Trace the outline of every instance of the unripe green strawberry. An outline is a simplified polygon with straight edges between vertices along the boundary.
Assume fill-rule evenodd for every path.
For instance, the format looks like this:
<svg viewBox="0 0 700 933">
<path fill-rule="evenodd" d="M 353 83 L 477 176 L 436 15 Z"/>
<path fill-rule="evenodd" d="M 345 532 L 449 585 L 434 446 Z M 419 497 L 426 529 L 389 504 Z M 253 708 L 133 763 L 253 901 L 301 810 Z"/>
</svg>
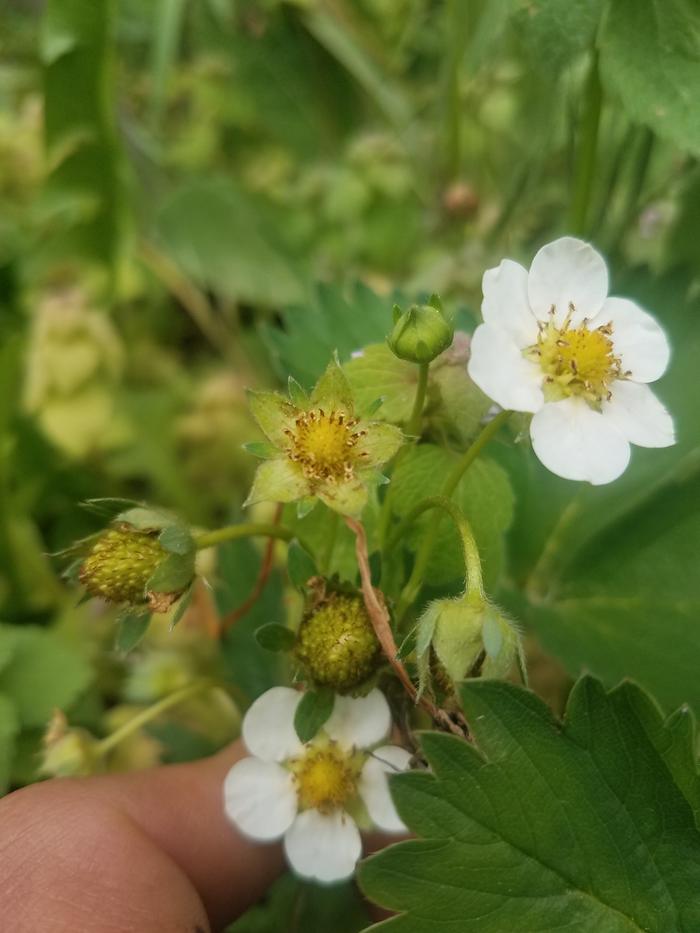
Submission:
<svg viewBox="0 0 700 933">
<path fill-rule="evenodd" d="M 176 593 L 147 592 L 147 583 L 160 563 L 167 557 L 167 551 L 161 546 L 156 533 L 138 531 L 127 523 L 120 523 L 106 531 L 100 536 L 83 562 L 80 572 L 80 580 L 91 595 L 116 603 L 126 603 L 130 605 L 148 605 L 155 611 L 161 612 L 166 610 L 180 594 Z"/>
<path fill-rule="evenodd" d="M 362 598 L 358 595 L 347 595 L 332 593 L 304 618 L 299 629 L 295 651 L 297 659 L 302 663 L 310 678 L 316 685 L 329 687 L 341 693 L 350 692 L 361 685 L 376 671 L 381 659 L 380 647 Z"/>
</svg>

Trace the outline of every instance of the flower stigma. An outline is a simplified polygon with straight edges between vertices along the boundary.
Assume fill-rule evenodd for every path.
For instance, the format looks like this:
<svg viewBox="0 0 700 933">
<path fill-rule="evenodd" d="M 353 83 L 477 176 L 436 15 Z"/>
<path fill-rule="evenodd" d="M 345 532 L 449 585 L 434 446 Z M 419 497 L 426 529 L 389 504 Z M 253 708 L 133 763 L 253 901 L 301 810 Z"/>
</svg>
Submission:
<svg viewBox="0 0 700 933">
<path fill-rule="evenodd" d="M 316 809 L 326 814 L 342 808 L 357 795 L 357 784 L 365 757 L 354 752 L 346 753 L 335 742 L 329 741 L 325 743 L 314 743 L 308 747 L 302 756 L 287 763 L 295 776 L 298 800 L 301 809 Z"/>
<path fill-rule="evenodd" d="M 544 390 L 546 401 L 557 401 L 570 396 L 580 396 L 593 407 L 598 408 L 603 401 L 612 398 L 610 386 L 615 380 L 627 378 L 630 373 L 622 371 L 620 358 L 615 355 L 612 337 L 613 329 L 612 321 L 592 329 L 588 329 L 586 318 L 579 327 L 571 328 L 571 320 L 575 307 L 570 303 L 568 314 L 560 328 L 554 321 L 555 306 L 550 309 L 548 322 L 538 322 L 539 332 L 536 343 L 522 351 L 527 358 L 539 364 L 545 376 Z"/>
<path fill-rule="evenodd" d="M 342 411 L 331 411 L 327 413 L 321 408 L 298 413 L 293 427 L 285 430 L 290 443 L 287 453 L 291 460 L 300 464 L 307 479 L 314 481 L 342 482 L 353 478 L 356 460 L 367 456 L 363 451 L 359 453 L 354 449 L 367 431 L 354 431 L 359 422 Z"/>
</svg>

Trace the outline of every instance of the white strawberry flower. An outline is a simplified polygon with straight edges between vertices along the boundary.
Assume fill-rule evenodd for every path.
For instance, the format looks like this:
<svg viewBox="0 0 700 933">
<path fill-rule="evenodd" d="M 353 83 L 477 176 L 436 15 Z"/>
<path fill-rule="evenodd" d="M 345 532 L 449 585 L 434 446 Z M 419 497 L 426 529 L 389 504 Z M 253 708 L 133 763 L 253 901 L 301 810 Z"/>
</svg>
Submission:
<svg viewBox="0 0 700 933">
<path fill-rule="evenodd" d="M 235 763 L 224 782 L 225 813 L 243 834 L 260 841 L 284 840 L 284 850 L 290 866 L 299 876 L 327 883 L 351 877 L 363 849 L 358 824 L 394 833 L 406 831 L 391 799 L 387 778 L 390 773 L 407 769 L 411 755 L 401 747 L 383 744 L 391 729 L 391 715 L 387 701 L 378 689 L 361 698 L 336 696 L 332 714 L 314 740 L 303 744 L 294 729 L 294 716 L 303 694 L 286 687 L 273 687 L 255 701 L 245 715 L 241 734 L 251 756 Z"/>
<path fill-rule="evenodd" d="M 588 481 L 595 485 L 609 483 L 623 473 L 630 459 L 630 443 L 646 447 L 666 447 L 675 443 L 673 419 L 648 386 L 664 373 L 671 355 L 666 335 L 653 318 L 629 299 L 608 296 L 608 273 L 604 259 L 589 243 L 567 236 L 540 248 L 528 270 L 508 258 L 483 275 L 482 323 L 472 338 L 469 373 L 473 381 L 502 408 L 533 413 L 530 430 L 534 452 L 549 470 L 567 479 Z"/>
</svg>

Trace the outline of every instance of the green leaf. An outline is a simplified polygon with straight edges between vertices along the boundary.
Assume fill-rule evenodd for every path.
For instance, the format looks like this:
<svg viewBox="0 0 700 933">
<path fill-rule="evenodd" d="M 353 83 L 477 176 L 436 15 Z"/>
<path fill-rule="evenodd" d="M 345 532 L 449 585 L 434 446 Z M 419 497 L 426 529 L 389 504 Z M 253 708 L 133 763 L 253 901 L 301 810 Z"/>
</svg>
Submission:
<svg viewBox="0 0 700 933">
<path fill-rule="evenodd" d="M 528 52 L 532 66 L 551 74 L 564 68 L 570 64 L 573 57 L 589 48 L 593 41 L 603 6 L 603 0 L 584 0 L 578 3 L 567 0 L 517 0 L 517 8 L 512 21 L 516 34 Z"/>
<path fill-rule="evenodd" d="M 304 931 L 311 933 L 360 933 L 369 923 L 366 905 L 353 882 L 328 885 L 320 885 L 301 881 L 290 872 L 277 879 L 268 891 L 263 901 L 253 907 L 230 926 L 227 933 L 280 933 L 289 929 L 290 918 L 293 917 L 297 933 Z"/>
<path fill-rule="evenodd" d="M 149 626 L 151 618 L 151 612 L 133 612 L 124 614 L 119 618 L 117 633 L 115 640 L 115 650 L 125 654 L 134 649 L 144 636 Z"/>
<path fill-rule="evenodd" d="M 283 448 L 287 446 L 288 440 L 285 431 L 291 427 L 298 413 L 297 409 L 289 400 L 278 393 L 266 391 L 256 391 L 250 390 L 247 394 L 250 411 L 262 431 L 272 444 Z"/>
<path fill-rule="evenodd" d="M 73 261 L 81 257 L 115 268 L 121 256 L 125 223 L 125 195 L 122 158 L 118 145 L 113 106 L 115 98 L 113 44 L 116 2 L 87 3 L 82 0 L 51 0 L 47 3 L 41 26 L 41 52 L 44 68 L 44 123 L 49 162 L 52 167 L 46 186 L 46 197 L 50 199 L 80 199 L 88 208 L 77 216 L 68 212 L 64 215 L 64 226 L 70 228 L 62 235 L 51 235 L 49 248 L 53 258 Z"/>
<path fill-rule="evenodd" d="M 310 578 L 317 575 L 318 571 L 314 559 L 301 545 L 296 538 L 289 545 L 287 553 L 287 570 L 290 581 L 297 589 L 304 589 L 307 583 Z"/>
<path fill-rule="evenodd" d="M 160 210 L 157 221 L 158 237 L 167 252 L 190 277 L 203 287 L 212 289 L 234 300 L 269 306 L 300 300 L 305 294 L 304 275 L 278 233 L 284 229 L 283 218 L 269 217 L 269 207 L 240 188 L 230 179 L 209 179 L 187 182 L 168 199 Z"/>
<path fill-rule="evenodd" d="M 400 423 L 408 420 L 411 414 L 415 398 L 418 376 L 418 367 L 395 356 L 386 344 L 373 344 L 365 347 L 345 365 L 345 372 L 351 384 L 356 401 L 358 411 L 368 411 L 375 402 L 378 396 L 382 396 L 382 404 L 375 415 L 380 420 Z"/>
<path fill-rule="evenodd" d="M 547 650 L 561 658 L 570 671 L 577 672 L 583 665 L 609 683 L 631 674 L 652 690 L 667 710 L 687 701 L 700 711 L 700 685 L 696 661 L 700 653 L 700 631 L 696 623 L 700 613 L 700 594 L 697 577 L 697 556 L 700 551 L 700 485 L 696 471 L 689 479 L 659 492 L 649 502 L 599 536 L 580 555 L 545 604 L 535 595 L 525 609 L 526 620 L 534 627 Z"/>
<path fill-rule="evenodd" d="M 290 629 L 277 623 L 269 623 L 257 629 L 254 634 L 256 640 L 261 647 L 268 651 L 275 653 L 289 651 L 294 647 L 295 641 L 295 635 Z"/>
<path fill-rule="evenodd" d="M 389 301 L 377 295 L 362 283 L 356 283 L 348 293 L 335 286 L 318 285 L 306 305 L 292 305 L 282 312 L 283 329 L 264 325 L 262 329 L 263 339 L 271 355 L 273 364 L 281 378 L 287 380 L 289 373 L 306 388 L 312 387 L 327 365 L 329 358 L 337 351 L 341 362 L 345 363 L 353 353 L 369 344 L 384 340 L 389 326 Z M 375 390 L 371 402 L 378 395 Z"/>
<path fill-rule="evenodd" d="M 297 706 L 294 721 L 294 726 L 299 739 L 305 743 L 314 738 L 332 714 L 335 698 L 333 691 L 327 688 L 321 688 L 316 690 L 306 692 Z"/>
<path fill-rule="evenodd" d="M 478 748 L 452 736 L 426 732 L 421 743 L 433 773 L 410 773 L 392 778 L 393 797 L 407 826 L 422 838 L 390 847 L 362 864 L 359 878 L 364 892 L 384 907 L 405 912 L 382 926 L 400 933 L 458 933 L 527 933 L 565 929 L 574 933 L 685 933 L 700 928 L 700 840 L 692 810 L 670 765 L 648 733 L 649 701 L 635 684 L 627 683 L 607 695 L 598 681 L 584 677 L 571 692 L 565 725 L 559 726 L 544 703 L 528 691 L 500 682 L 472 681 L 462 685 L 463 706 Z"/>
<path fill-rule="evenodd" d="M 487 459 L 478 459 L 469 468 L 460 482 L 453 498 L 470 522 L 478 544 L 487 586 L 493 591 L 501 573 L 504 549 L 504 534 L 512 521 L 514 501 L 508 475 L 499 465 Z M 404 516 L 424 498 L 438 494 L 445 479 L 457 459 L 454 454 L 432 445 L 422 444 L 411 451 L 397 467 L 389 489 L 392 508 L 396 516 Z M 416 549 L 427 528 L 436 521 L 440 521 L 439 536 L 426 572 L 426 581 L 435 586 L 442 586 L 464 577 L 464 562 L 459 536 L 451 522 L 430 512 L 417 521 L 406 537 L 406 546 Z"/>
<path fill-rule="evenodd" d="M 0 673 L 0 693 L 9 698 L 15 705 L 19 722 L 23 727 L 44 726 L 55 708 L 66 709 L 73 703 L 88 685 L 93 675 L 90 665 L 79 653 L 52 632 L 33 626 L 16 627 L 7 625 L 0 625 L 0 643 L 4 642 L 13 644 L 12 658 Z"/>
<path fill-rule="evenodd" d="M 15 753 L 15 742 L 19 727 L 14 704 L 8 697 L 0 693 L 0 796 L 8 790 L 12 765 Z"/>
<path fill-rule="evenodd" d="M 611 93 L 618 96 L 630 119 L 647 125 L 657 133 L 682 148 L 696 153 L 700 152 L 700 122 L 697 115 L 697 89 L 700 84 L 700 7 L 692 0 L 611 0 L 599 40 L 602 79 Z M 630 23 L 634 23 L 634 33 L 630 34 Z"/>
</svg>

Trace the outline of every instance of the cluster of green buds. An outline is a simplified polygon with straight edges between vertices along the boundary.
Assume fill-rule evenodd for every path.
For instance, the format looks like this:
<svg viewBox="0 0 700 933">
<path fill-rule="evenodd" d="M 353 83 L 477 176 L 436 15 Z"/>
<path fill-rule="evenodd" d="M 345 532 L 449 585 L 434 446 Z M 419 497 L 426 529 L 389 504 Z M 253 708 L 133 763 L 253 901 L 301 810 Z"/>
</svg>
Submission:
<svg viewBox="0 0 700 933">
<path fill-rule="evenodd" d="M 109 527 L 90 542 L 90 548 L 79 568 L 79 579 L 90 595 L 134 609 L 142 609 L 154 612 L 165 612 L 190 589 L 195 576 L 196 545 L 188 527 L 174 516 L 165 511 L 139 506 L 118 513 Z"/>
<path fill-rule="evenodd" d="M 502 678 L 508 674 L 516 661 L 524 671 L 524 664 L 520 633 L 516 624 L 486 597 L 477 593 L 466 593 L 460 597 L 435 600 L 429 604 L 418 621 L 416 643 L 421 693 L 432 684 L 433 677 L 445 693 L 452 693 L 456 683 L 470 677 Z"/>
<path fill-rule="evenodd" d="M 387 339 L 390 348 L 395 355 L 401 359 L 418 364 L 427 364 L 434 360 L 451 345 L 454 334 L 453 320 L 445 310 L 438 296 L 434 294 L 425 305 L 413 304 L 405 312 L 396 304 L 393 309 L 394 328 Z"/>
<path fill-rule="evenodd" d="M 327 592 L 323 592 L 305 614 L 299 627 L 294 650 L 295 658 L 301 665 L 307 680 L 315 686 L 328 687 L 341 694 L 363 693 L 371 686 L 372 678 L 381 663 L 381 650 L 362 596 L 355 591 L 345 592 L 334 590 Z"/>
</svg>

